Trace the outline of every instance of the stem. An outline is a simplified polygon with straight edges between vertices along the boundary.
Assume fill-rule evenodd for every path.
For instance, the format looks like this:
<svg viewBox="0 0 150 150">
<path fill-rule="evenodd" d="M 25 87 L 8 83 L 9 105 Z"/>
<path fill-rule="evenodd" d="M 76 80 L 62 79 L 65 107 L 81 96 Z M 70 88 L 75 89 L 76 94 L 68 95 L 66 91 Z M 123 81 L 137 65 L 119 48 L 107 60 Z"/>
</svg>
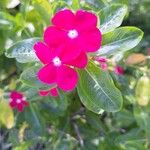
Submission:
<svg viewBox="0 0 150 150">
<path fill-rule="evenodd" d="M 78 138 L 79 142 L 82 148 L 83 146 L 84 148 L 84 142 L 80 134 L 78 126 L 74 123 L 73 122 L 73 126 Z"/>
</svg>

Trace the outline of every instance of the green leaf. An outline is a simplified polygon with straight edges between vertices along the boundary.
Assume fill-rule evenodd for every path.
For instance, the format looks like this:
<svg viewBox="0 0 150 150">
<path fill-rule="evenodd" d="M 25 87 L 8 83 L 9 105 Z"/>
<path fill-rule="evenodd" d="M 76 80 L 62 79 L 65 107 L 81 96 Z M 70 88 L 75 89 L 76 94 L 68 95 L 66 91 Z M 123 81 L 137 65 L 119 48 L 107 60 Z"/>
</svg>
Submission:
<svg viewBox="0 0 150 150">
<path fill-rule="evenodd" d="M 98 114 L 100 114 L 100 113 L 102 109 L 109 112 L 115 112 L 120 110 L 121 109 L 123 100 L 120 92 L 115 86 L 109 74 L 108 73 L 103 71 L 92 62 L 89 62 L 87 69 L 80 71 L 79 70 L 80 77 L 77 89 L 78 89 L 78 93 L 81 100 L 84 105 L 90 110 Z"/>
<path fill-rule="evenodd" d="M 150 116 L 149 107 L 147 111 L 146 107 L 145 109 L 141 107 L 136 106 L 135 108 L 134 106 L 134 115 L 138 125 L 140 126 L 140 128 L 145 130 L 146 135 L 150 142 Z"/>
<path fill-rule="evenodd" d="M 15 58 L 18 62 L 22 63 L 33 62 L 38 61 L 38 59 L 34 51 L 33 47 L 36 42 L 40 40 L 40 38 L 29 38 L 31 39 L 26 39 L 18 42 L 13 45 L 8 49 L 7 48 L 5 55 L 7 56 L 5 57 L 11 58 Z"/>
<path fill-rule="evenodd" d="M 75 11 L 79 9 L 80 8 L 79 1 L 80 0 L 72 0 L 72 7 Z"/>
<path fill-rule="evenodd" d="M 7 13 L 0 11 L 0 29 L 3 28 L 11 28 L 13 24 L 12 23 L 11 21 L 13 20 L 13 17 Z"/>
<path fill-rule="evenodd" d="M 37 73 L 40 68 L 40 66 L 34 66 L 29 68 L 25 70 L 24 70 L 20 77 L 20 79 L 23 83 L 29 85 L 27 86 L 34 87 L 40 89 L 49 89 L 55 86 L 53 85 L 48 85 L 41 82 L 37 77 Z"/>
<path fill-rule="evenodd" d="M 30 103 L 30 107 L 28 108 L 26 108 L 25 113 L 25 118 L 27 122 L 31 128 L 34 132 L 35 134 L 39 135 L 43 135 L 45 132 L 45 127 L 41 114 L 40 115 L 39 110 L 36 105 L 34 105 Z"/>
<path fill-rule="evenodd" d="M 33 0 L 32 2 L 35 9 L 44 20 L 47 25 L 50 23 L 50 19 L 52 14 L 53 8 L 52 9 L 52 4 L 46 0 Z"/>
<path fill-rule="evenodd" d="M 138 44 L 141 40 L 143 36 L 143 32 L 138 28 L 134 27 L 122 27 L 118 28 L 113 31 L 103 35 L 103 39 L 102 46 L 94 55 L 98 55 L 96 56 L 103 55 L 110 55 L 115 54 L 119 52 L 124 52 L 133 48 L 138 45 Z"/>
<path fill-rule="evenodd" d="M 98 15 L 99 15 L 100 19 L 100 29 L 103 34 L 106 33 L 107 33 L 114 30 L 116 28 L 120 26 L 127 12 L 127 8 L 126 5 L 117 4 L 115 5 L 110 5 L 104 8 L 100 11 Z"/>
</svg>

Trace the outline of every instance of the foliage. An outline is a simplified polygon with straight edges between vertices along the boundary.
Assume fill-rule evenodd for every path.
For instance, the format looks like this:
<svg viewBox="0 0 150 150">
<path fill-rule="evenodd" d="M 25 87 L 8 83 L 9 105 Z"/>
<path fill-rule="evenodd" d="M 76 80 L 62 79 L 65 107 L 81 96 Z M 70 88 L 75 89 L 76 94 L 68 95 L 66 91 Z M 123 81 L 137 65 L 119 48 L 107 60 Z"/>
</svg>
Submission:
<svg viewBox="0 0 150 150">
<path fill-rule="evenodd" d="M 3 132 L 7 131 L 7 138 L 1 141 L 0 146 L 2 145 L 15 150 L 32 150 L 37 149 L 42 150 L 71 150 L 75 149 L 96 150 L 107 150 L 111 149 L 118 150 L 145 150 L 150 149 L 150 94 L 149 90 L 150 86 L 150 78 L 149 69 L 150 67 L 149 54 L 146 50 L 149 44 L 146 39 L 149 39 L 148 33 L 149 17 L 149 13 L 148 1 L 131 0 L 131 2 L 127 0 L 62 0 L 21 0 L 20 2 L 16 0 L 5 0 L 0 2 L 0 95 L 0 124 Z M 83 9 L 93 11 L 97 14 L 100 20 L 98 28 L 102 31 L 103 37 L 102 47 L 96 53 L 89 55 L 90 58 L 97 56 L 102 56 L 108 58 L 109 71 L 104 71 L 91 59 L 88 66 L 85 70 L 77 70 L 80 76 L 77 88 L 73 92 L 65 93 L 59 90 L 59 97 L 39 97 L 38 90 L 46 90 L 52 87 L 38 81 L 36 74 L 41 65 L 33 50 L 33 46 L 36 41 L 41 40 L 44 28 L 50 24 L 50 19 L 55 12 L 66 7 L 75 10 L 82 8 Z M 24 112 L 20 113 L 11 110 L 8 104 L 9 98 L 9 93 L 13 90 L 19 90 L 25 94 L 30 105 Z M 125 74 L 121 76 L 116 75 L 113 71 L 114 66 L 118 64 L 125 68 Z M 142 30 L 131 25 L 136 25 L 144 30 L 146 34 L 146 38 L 139 44 L 143 36 Z M 138 18 L 144 15 L 142 25 Z"/>
</svg>

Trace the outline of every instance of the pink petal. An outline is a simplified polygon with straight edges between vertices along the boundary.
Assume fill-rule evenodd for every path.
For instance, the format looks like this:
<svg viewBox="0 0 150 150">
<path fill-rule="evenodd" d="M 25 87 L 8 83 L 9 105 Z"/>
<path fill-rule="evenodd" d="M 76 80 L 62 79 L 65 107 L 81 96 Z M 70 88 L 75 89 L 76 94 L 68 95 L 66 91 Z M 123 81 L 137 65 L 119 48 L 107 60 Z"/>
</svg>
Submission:
<svg viewBox="0 0 150 150">
<path fill-rule="evenodd" d="M 65 63 L 68 65 L 69 65 L 79 68 L 85 68 L 88 62 L 88 60 L 87 56 L 84 52 L 80 52 L 82 53 L 75 59 Z"/>
<path fill-rule="evenodd" d="M 107 63 L 100 63 L 100 65 L 103 71 L 104 69 L 104 71 L 108 70 L 108 66 Z"/>
<path fill-rule="evenodd" d="M 63 29 L 71 29 L 73 27 L 74 23 L 75 16 L 71 10 L 65 9 L 66 10 L 62 10 L 56 13 L 54 17 L 52 19 L 52 23 L 56 26 Z"/>
<path fill-rule="evenodd" d="M 10 93 L 10 98 L 15 99 L 20 99 L 24 96 L 23 95 L 21 92 L 13 91 Z"/>
<path fill-rule="evenodd" d="M 78 43 L 79 46 L 80 44 L 80 47 L 83 51 L 88 52 L 93 52 L 97 51 L 100 47 L 101 46 L 102 38 L 101 33 L 99 29 L 96 28 L 93 30 L 88 31 L 90 32 L 86 32 L 80 36 Z"/>
<path fill-rule="evenodd" d="M 58 87 L 65 91 L 70 91 L 74 89 L 76 87 L 78 79 L 78 75 L 76 71 L 73 69 L 66 66 L 61 66 L 63 67 L 59 67 L 57 71 L 57 81 Z"/>
<path fill-rule="evenodd" d="M 19 112 L 23 112 L 23 108 L 24 108 L 22 104 L 21 103 L 17 105 L 17 108 Z"/>
<path fill-rule="evenodd" d="M 29 102 L 23 100 L 22 103 L 22 105 L 27 107 L 28 105 L 29 107 Z"/>
<path fill-rule="evenodd" d="M 63 42 L 67 39 L 66 38 L 68 39 L 67 34 L 66 32 L 62 30 L 57 28 L 58 27 L 51 26 L 47 28 L 44 33 L 44 40 L 46 44 L 50 47 L 58 47 L 61 45 L 59 44 L 65 43 Z"/>
<path fill-rule="evenodd" d="M 49 64 L 45 66 L 39 70 L 38 75 L 39 80 L 40 80 L 45 83 L 50 84 L 54 84 L 56 81 L 56 68 L 53 64 Z"/>
<path fill-rule="evenodd" d="M 52 88 L 54 89 L 50 89 L 50 95 L 54 97 L 57 97 L 58 96 L 58 92 L 57 88 Z"/>
<path fill-rule="evenodd" d="M 78 46 L 75 41 L 69 40 L 68 41 L 62 49 L 61 48 L 60 56 L 63 62 L 71 61 L 72 60 L 77 58 L 80 54 L 82 49 L 79 47 Z"/>
<path fill-rule="evenodd" d="M 123 75 L 124 73 L 124 69 L 120 66 L 116 65 L 118 66 L 115 66 L 114 71 L 117 75 Z"/>
<path fill-rule="evenodd" d="M 9 104 L 11 108 L 15 108 L 16 106 L 16 105 L 15 101 L 11 101 Z"/>
<path fill-rule="evenodd" d="M 98 61 L 100 63 L 106 63 L 107 61 L 108 60 L 104 57 L 95 57 L 94 60 Z"/>
<path fill-rule="evenodd" d="M 49 49 L 48 46 L 47 46 L 43 43 L 41 42 L 39 42 L 35 44 L 34 47 L 35 52 L 37 56 L 43 64 L 47 64 L 51 62 L 50 61 L 52 58 L 52 50 Z"/>
<path fill-rule="evenodd" d="M 40 94 L 38 95 L 43 96 L 48 96 L 49 92 L 49 90 L 41 90 L 37 92 Z"/>
<path fill-rule="evenodd" d="M 75 15 L 76 19 L 76 26 L 79 30 L 80 28 L 80 31 L 84 30 L 88 30 L 92 28 L 95 28 L 97 25 L 97 16 L 93 13 L 86 11 L 82 10 L 78 10 L 76 13 L 76 17 Z"/>
</svg>

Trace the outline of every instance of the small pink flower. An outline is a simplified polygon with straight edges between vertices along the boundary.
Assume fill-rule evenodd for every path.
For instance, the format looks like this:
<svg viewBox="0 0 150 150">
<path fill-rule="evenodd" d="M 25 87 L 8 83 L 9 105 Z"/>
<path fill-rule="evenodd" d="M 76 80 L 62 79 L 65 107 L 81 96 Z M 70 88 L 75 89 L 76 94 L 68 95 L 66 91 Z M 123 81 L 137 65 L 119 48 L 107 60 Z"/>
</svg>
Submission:
<svg viewBox="0 0 150 150">
<path fill-rule="evenodd" d="M 86 67 L 88 59 L 87 58 L 86 54 L 82 52 L 80 54 L 76 59 L 72 59 L 72 57 L 68 55 L 67 54 L 66 49 L 61 48 L 53 49 L 49 47 L 45 44 L 41 42 L 39 42 L 34 45 L 34 48 L 37 56 L 40 60 L 45 66 L 39 70 L 38 75 L 39 80 L 40 80 L 45 83 L 50 84 L 55 84 L 61 89 L 65 91 L 69 91 L 74 89 L 77 84 L 78 79 L 78 75 L 74 68 L 75 67 L 82 68 Z"/>
<path fill-rule="evenodd" d="M 114 71 L 117 75 L 123 75 L 124 73 L 124 69 L 120 66 L 116 65 L 118 66 L 115 66 Z"/>
<path fill-rule="evenodd" d="M 29 104 L 26 100 L 26 99 L 21 92 L 13 91 L 10 93 L 10 99 L 9 104 L 12 109 L 16 109 L 14 108 L 18 109 L 19 112 L 23 112 L 24 108 L 25 107 L 29 106 Z"/>
<path fill-rule="evenodd" d="M 82 52 L 94 52 L 98 50 L 100 48 L 102 39 L 101 33 L 99 29 L 97 27 L 97 16 L 94 14 L 90 12 L 82 10 L 78 10 L 75 14 L 70 10 L 66 9 L 60 11 L 55 14 L 51 21 L 53 25 L 48 27 L 45 31 L 44 36 L 44 42 L 50 47 L 58 47 L 63 44 L 65 51 L 66 49 L 66 54 L 65 52 L 66 57 L 76 58 Z"/>
<path fill-rule="evenodd" d="M 105 71 L 108 70 L 108 66 L 107 63 L 100 63 L 100 67 L 103 68 L 101 69 Z"/>
<path fill-rule="evenodd" d="M 102 69 L 103 70 L 108 70 L 107 59 L 103 57 L 95 57 L 94 60 L 98 61 L 100 65 L 100 66 Z"/>
<path fill-rule="evenodd" d="M 107 61 L 108 60 L 104 57 L 95 57 L 94 59 L 100 63 L 106 63 Z"/>
<path fill-rule="evenodd" d="M 40 90 L 39 93 L 40 96 L 48 96 L 49 94 L 53 97 L 57 97 L 58 96 L 58 92 L 57 88 L 53 88 L 49 90 Z"/>
</svg>

